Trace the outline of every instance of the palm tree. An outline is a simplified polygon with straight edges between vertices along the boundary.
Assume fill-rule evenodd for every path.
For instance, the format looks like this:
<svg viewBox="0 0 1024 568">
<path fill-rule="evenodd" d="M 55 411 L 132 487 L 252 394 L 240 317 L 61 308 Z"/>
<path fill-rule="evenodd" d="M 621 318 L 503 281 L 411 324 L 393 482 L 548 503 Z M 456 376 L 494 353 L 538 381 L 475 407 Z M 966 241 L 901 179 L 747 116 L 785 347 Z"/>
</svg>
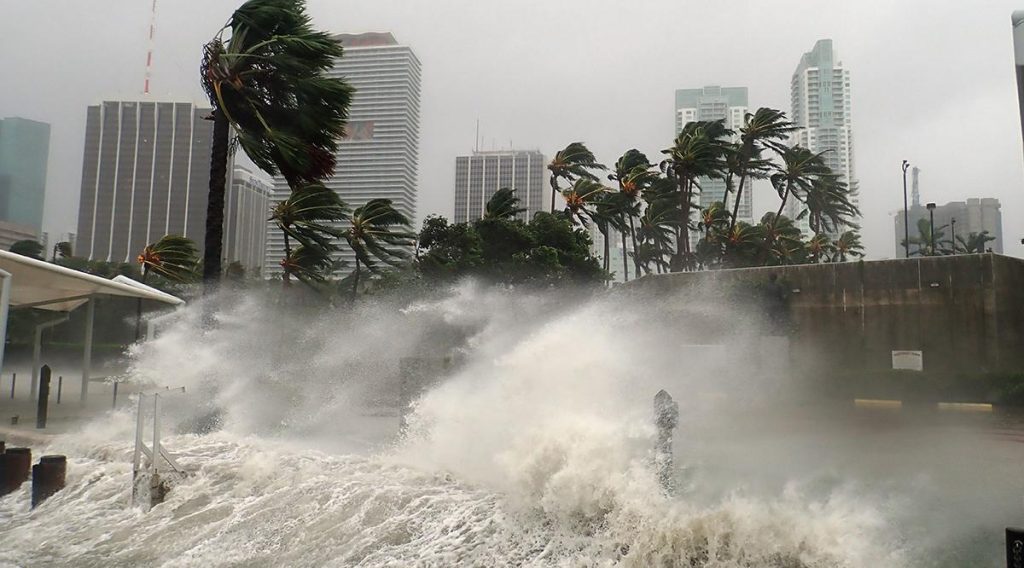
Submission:
<svg viewBox="0 0 1024 568">
<path fill-rule="evenodd" d="M 355 267 L 352 278 L 352 299 L 356 298 L 363 265 L 374 274 L 379 271 L 377 260 L 391 266 L 397 266 L 409 256 L 407 250 L 415 244 L 416 234 L 407 230 L 411 224 L 407 217 L 395 209 L 390 199 L 373 199 L 352 212 L 349 229 L 344 233 L 344 237 L 355 254 Z"/>
<path fill-rule="evenodd" d="M 639 225 L 636 231 L 638 243 L 636 254 L 639 258 L 640 264 L 646 274 L 650 274 L 650 263 L 654 262 L 656 271 L 660 272 L 669 268 L 669 263 L 666 259 L 672 255 L 672 250 L 681 220 L 675 200 L 670 197 L 652 198 L 651 192 L 644 196 L 648 201 L 647 205 L 639 219 Z"/>
<path fill-rule="evenodd" d="M 316 246 L 308 246 L 304 244 L 300 244 L 294 248 L 288 250 L 285 257 L 280 264 L 285 275 L 293 275 L 308 286 L 326 281 L 336 268 L 336 263 L 332 257 L 329 250 Z"/>
<path fill-rule="evenodd" d="M 760 261 L 764 247 L 764 227 L 760 225 L 754 225 L 741 221 L 730 228 L 724 236 L 724 243 L 723 262 L 727 267 L 734 268 L 756 266 Z"/>
<path fill-rule="evenodd" d="M 570 184 L 579 178 L 584 178 L 597 181 L 598 177 L 589 170 L 606 170 L 605 166 L 597 162 L 593 153 L 581 142 L 572 142 L 563 149 L 557 152 L 547 167 L 550 172 L 550 183 L 552 191 L 550 212 L 554 212 L 556 194 L 561 192 L 558 182 L 561 178 Z"/>
<path fill-rule="evenodd" d="M 279 203 L 272 209 L 270 219 L 283 234 L 285 251 L 285 257 L 282 262 L 284 284 L 289 286 L 292 273 L 290 267 L 299 268 L 300 272 L 295 275 L 308 284 L 308 264 L 295 263 L 291 243 L 293 238 L 304 250 L 300 258 L 308 262 L 317 252 L 320 256 L 329 258 L 332 251 L 337 249 L 333 240 L 342 237 L 344 232 L 336 226 L 348 218 L 348 208 L 336 192 L 319 183 L 309 183 L 293 190 L 287 199 Z"/>
<path fill-rule="evenodd" d="M 759 231 L 761 236 L 762 251 L 760 264 L 764 266 L 771 265 L 784 265 L 798 262 L 804 247 L 801 230 L 786 216 L 768 212 L 761 218 Z"/>
<path fill-rule="evenodd" d="M 292 188 L 327 178 L 334 170 L 337 141 L 344 135 L 352 89 L 343 79 L 327 77 L 326 73 L 342 54 L 342 46 L 327 33 L 313 31 L 303 0 L 249 0 L 234 12 L 230 20 L 204 48 L 200 79 L 213 107 L 213 135 L 204 256 L 203 280 L 212 287 L 220 279 L 225 185 L 228 154 L 232 144 L 229 130 L 233 128 L 235 140 L 258 167 L 270 174 L 280 173 Z"/>
<path fill-rule="evenodd" d="M 196 246 L 190 239 L 175 235 L 167 235 L 154 243 L 147 245 L 137 257 L 137 261 L 142 270 L 142 280 L 144 284 L 149 273 L 153 272 L 169 280 L 181 283 L 190 281 L 195 277 L 198 267 L 198 256 Z"/>
<path fill-rule="evenodd" d="M 724 251 L 724 237 L 729 233 L 730 215 L 722 202 L 714 202 L 700 212 L 697 230 L 702 232 L 702 236 L 698 244 L 698 260 L 703 266 L 707 266 L 721 259 Z"/>
<path fill-rule="evenodd" d="M 772 220 L 781 221 L 788 198 L 792 196 L 803 201 L 803 196 L 811 191 L 813 181 L 818 177 L 831 175 L 831 171 L 825 163 L 822 157 L 823 153 L 813 153 L 809 149 L 799 146 L 781 148 L 780 154 L 783 164 L 775 166 L 776 173 L 770 176 L 771 183 L 779 195 L 781 202 L 778 210 Z"/>
<path fill-rule="evenodd" d="M 166 235 L 156 242 L 145 246 L 143 250 L 136 258 L 142 269 L 141 281 L 144 285 L 151 271 L 173 282 L 182 283 L 193 281 L 198 271 L 198 254 L 195 244 L 190 239 L 175 235 Z M 136 304 L 136 341 L 141 337 L 142 298 L 138 298 Z"/>
<path fill-rule="evenodd" d="M 611 230 L 617 230 L 622 231 L 624 227 L 622 223 L 622 201 L 619 195 L 611 192 L 602 192 L 591 199 L 588 214 L 602 236 L 603 244 L 603 252 L 602 265 L 606 273 L 610 271 L 610 250 Z M 626 267 L 626 258 L 627 254 L 624 241 L 623 248 L 624 270 Z M 628 281 L 628 270 L 624 276 Z"/>
<path fill-rule="evenodd" d="M 562 195 L 566 203 L 565 212 L 571 224 L 575 225 L 578 220 L 581 225 L 586 226 L 586 219 L 590 214 L 593 205 L 600 195 L 609 190 L 599 182 L 585 177 L 581 177 L 575 181 L 571 187 L 563 190 Z"/>
<path fill-rule="evenodd" d="M 825 232 L 835 234 L 843 227 L 857 227 L 854 220 L 860 216 L 859 208 L 850 200 L 849 186 L 834 174 L 819 175 L 811 179 L 811 183 L 802 196 L 797 196 L 804 202 L 811 231 L 816 235 Z"/>
<path fill-rule="evenodd" d="M 933 232 L 929 219 L 925 218 L 920 218 L 917 222 L 918 235 L 910 238 L 910 244 L 915 244 L 918 248 L 910 254 L 921 256 L 933 256 L 941 254 L 946 254 L 950 251 L 942 246 L 949 241 L 943 241 L 947 225 L 936 227 Z M 901 240 L 901 246 L 904 246 L 905 240 Z"/>
<path fill-rule="evenodd" d="M 511 219 L 515 217 L 519 214 L 526 211 L 526 209 L 519 207 L 520 200 L 515 194 L 515 190 L 510 188 L 501 188 L 492 195 L 485 205 L 484 218 L 489 219 Z"/>
<path fill-rule="evenodd" d="M 841 234 L 834 244 L 835 254 L 834 258 L 841 262 L 846 262 L 847 256 L 864 257 L 864 248 L 861 242 L 860 235 L 855 231 L 850 230 Z"/>
<path fill-rule="evenodd" d="M 966 237 L 960 236 L 955 237 L 958 243 L 957 251 L 958 250 L 968 254 L 984 253 L 986 249 L 986 243 L 992 241 L 996 240 L 995 237 L 991 236 L 987 230 L 980 232 L 971 232 Z"/>
<path fill-rule="evenodd" d="M 788 121 L 784 112 L 769 108 L 759 108 L 754 114 L 747 113 L 744 118 L 744 126 L 740 128 L 740 141 L 736 163 L 736 175 L 740 178 L 733 209 L 730 230 L 735 226 L 745 184 L 747 178 L 760 178 L 766 176 L 768 161 L 760 158 L 762 150 L 767 147 L 780 152 L 785 148 L 781 144 L 797 126 Z"/>
<path fill-rule="evenodd" d="M 673 264 L 673 270 L 679 270 L 691 264 L 689 236 L 691 211 L 694 205 L 695 190 L 699 189 L 698 178 L 721 179 L 725 174 L 726 166 L 724 158 L 729 146 L 725 138 L 732 135 L 732 131 L 725 128 L 723 120 L 707 122 L 699 121 L 686 124 L 675 140 L 673 147 L 662 151 L 669 156 L 662 162 L 662 168 L 677 185 L 681 220 L 677 237 L 676 254 Z"/>
<path fill-rule="evenodd" d="M 68 241 L 60 241 L 54 245 L 52 253 L 52 262 L 57 262 L 58 258 L 63 259 L 72 257 L 73 253 L 71 243 Z"/>
<path fill-rule="evenodd" d="M 636 251 L 638 244 L 635 232 L 634 218 L 639 216 L 640 198 L 643 193 L 658 177 L 658 173 L 651 170 L 655 166 L 649 162 L 645 154 L 635 149 L 631 149 L 624 153 L 616 162 L 613 173 L 608 176 L 610 180 L 617 181 L 619 186 L 617 197 L 621 217 L 619 222 L 624 252 L 624 278 L 627 282 L 629 277 L 625 251 L 627 240 L 627 230 L 634 251 Z M 640 269 L 639 260 L 634 256 L 634 273 L 639 276 Z"/>
<path fill-rule="evenodd" d="M 823 261 L 827 261 L 831 258 L 835 251 L 835 245 L 826 233 L 815 233 L 809 240 L 805 246 L 809 256 L 808 260 L 812 263 L 819 263 Z"/>
</svg>

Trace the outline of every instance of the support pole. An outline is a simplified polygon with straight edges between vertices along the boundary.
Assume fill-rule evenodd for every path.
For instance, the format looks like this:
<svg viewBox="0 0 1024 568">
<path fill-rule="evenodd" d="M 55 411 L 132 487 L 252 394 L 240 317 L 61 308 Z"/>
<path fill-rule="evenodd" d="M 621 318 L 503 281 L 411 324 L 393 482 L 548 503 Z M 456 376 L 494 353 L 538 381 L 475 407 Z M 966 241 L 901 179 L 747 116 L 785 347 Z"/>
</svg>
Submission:
<svg viewBox="0 0 1024 568">
<path fill-rule="evenodd" d="M 673 451 L 672 447 L 673 433 L 678 424 L 678 405 L 665 390 L 661 390 L 654 396 L 654 403 L 655 423 L 658 429 L 658 437 L 655 452 L 655 465 L 660 484 L 666 493 L 671 493 L 673 489 Z"/>
<path fill-rule="evenodd" d="M 59 405 L 61 401 L 62 387 L 63 377 L 59 375 L 58 380 L 58 384 L 56 402 Z"/>
<path fill-rule="evenodd" d="M 10 398 L 13 400 L 15 397 L 16 377 L 16 373 L 12 373 L 12 377 L 11 392 Z M 1 347 L 0 347 L 1 350 L 3 348 Z"/>
<path fill-rule="evenodd" d="M 34 330 L 33 356 L 31 385 L 30 392 L 30 398 L 35 399 L 38 393 L 39 381 L 39 371 L 41 364 L 41 350 L 42 334 L 44 330 L 53 327 L 68 320 L 69 316 L 66 315 L 56 319 L 36 325 Z"/>
<path fill-rule="evenodd" d="M 91 366 L 93 339 L 93 333 L 95 309 L 95 298 L 90 297 L 87 303 L 87 309 L 83 359 L 82 368 L 82 375 L 80 401 L 82 404 L 86 404 L 88 393 L 89 381 L 91 373 Z"/>
<path fill-rule="evenodd" d="M 0 280 L 3 280 L 0 284 L 0 373 L 3 369 L 4 355 L 6 342 L 7 328 L 9 313 L 9 306 L 11 294 L 11 273 L 4 270 L 0 269 Z M 12 386 L 12 394 L 13 392 L 13 384 Z"/>
<path fill-rule="evenodd" d="M 41 369 L 40 385 L 37 404 L 36 423 L 36 429 L 45 429 L 48 415 L 48 403 L 50 390 L 51 374 L 51 370 L 48 365 L 44 365 Z"/>
<path fill-rule="evenodd" d="M 138 490 L 138 479 L 141 469 L 141 458 L 144 450 L 143 433 L 143 428 L 144 424 L 143 419 L 143 408 L 144 397 L 141 391 L 138 395 L 137 418 L 136 422 L 135 445 L 133 456 L 132 483 L 132 495 L 131 502 L 133 506 L 136 502 Z"/>
</svg>

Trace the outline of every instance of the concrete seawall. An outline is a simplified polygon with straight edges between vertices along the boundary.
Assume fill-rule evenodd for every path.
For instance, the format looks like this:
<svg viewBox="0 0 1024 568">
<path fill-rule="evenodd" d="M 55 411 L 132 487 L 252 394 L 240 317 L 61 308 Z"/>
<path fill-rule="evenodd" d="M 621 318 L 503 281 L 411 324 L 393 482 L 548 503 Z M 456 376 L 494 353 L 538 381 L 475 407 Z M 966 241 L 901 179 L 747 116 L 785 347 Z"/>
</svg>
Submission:
<svg viewBox="0 0 1024 568">
<path fill-rule="evenodd" d="M 785 321 L 766 332 L 790 335 L 790 358 L 793 369 L 810 377 L 832 376 L 841 380 L 822 382 L 842 396 L 931 398 L 943 396 L 971 400 L 999 398 L 989 377 L 1024 372 L 1024 260 L 992 254 L 933 257 L 650 275 L 629 284 L 624 291 L 642 291 L 673 299 L 667 303 L 678 310 L 695 301 L 747 301 L 769 321 Z M 893 370 L 893 351 L 921 352 L 922 371 Z"/>
</svg>

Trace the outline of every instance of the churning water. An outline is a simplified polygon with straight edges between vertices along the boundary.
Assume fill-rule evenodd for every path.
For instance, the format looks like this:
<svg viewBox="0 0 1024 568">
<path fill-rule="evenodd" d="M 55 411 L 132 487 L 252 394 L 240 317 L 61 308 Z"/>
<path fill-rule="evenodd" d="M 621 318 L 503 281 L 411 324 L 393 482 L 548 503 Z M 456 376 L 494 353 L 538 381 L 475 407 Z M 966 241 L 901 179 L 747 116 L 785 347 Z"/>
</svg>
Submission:
<svg viewBox="0 0 1024 568">
<path fill-rule="evenodd" d="M 185 386 L 187 395 L 166 397 L 165 422 L 178 428 L 164 443 L 190 474 L 175 481 L 165 503 L 149 511 L 128 507 L 134 418 L 128 410 L 103 415 L 74 434 L 57 437 L 45 451 L 69 455 L 68 488 L 29 512 L 27 490 L 0 500 L 0 566 L 516 566 L 851 567 L 995 565 L 1002 525 L 1021 512 L 1016 443 L 987 438 L 988 426 L 902 423 L 903 418 L 868 419 L 818 409 L 792 384 L 752 322 L 724 310 L 720 316 L 736 323 L 720 346 L 698 346 L 703 331 L 682 316 L 665 317 L 660 305 L 619 296 L 586 298 L 487 291 L 467 283 L 434 300 L 405 307 L 370 302 L 344 314 L 311 315 L 267 306 L 256 298 L 229 301 L 214 332 L 198 333 L 199 310 L 186 312 L 155 341 L 132 352 L 132 376 L 155 385 Z M 676 436 L 676 493 L 662 494 L 651 466 L 653 394 L 665 387 L 681 404 L 681 424 Z M 402 361 L 449 360 L 441 380 L 410 385 Z M 397 400 L 418 393 L 404 435 L 399 436 Z"/>
</svg>

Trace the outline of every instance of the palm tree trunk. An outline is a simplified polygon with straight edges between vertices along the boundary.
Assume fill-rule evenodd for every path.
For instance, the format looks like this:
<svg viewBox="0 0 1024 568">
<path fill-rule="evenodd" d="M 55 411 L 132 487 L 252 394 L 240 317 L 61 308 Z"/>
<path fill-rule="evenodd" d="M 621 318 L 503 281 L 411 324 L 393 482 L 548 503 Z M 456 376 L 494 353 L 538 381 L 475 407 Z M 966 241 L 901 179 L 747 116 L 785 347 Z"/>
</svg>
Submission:
<svg viewBox="0 0 1024 568">
<path fill-rule="evenodd" d="M 636 255 L 638 248 L 638 244 L 635 232 L 633 214 L 628 214 L 629 224 L 629 230 L 634 254 L 633 258 L 634 262 L 634 273 L 638 278 L 640 275 L 640 260 Z"/>
<path fill-rule="evenodd" d="M 628 259 L 628 249 L 627 245 L 626 232 L 624 228 L 621 232 L 622 242 L 623 265 L 624 273 L 624 281 L 627 282 L 629 281 Z"/>
<path fill-rule="evenodd" d="M 786 204 L 788 197 L 790 193 L 790 187 L 787 183 L 787 186 L 782 198 L 780 206 L 776 215 L 772 222 L 773 229 L 777 226 L 779 217 L 781 216 Z"/>
<path fill-rule="evenodd" d="M 550 180 L 551 190 L 552 188 L 551 197 L 550 211 L 553 215 L 555 206 L 555 196 L 558 190 L 557 178 L 555 176 L 551 176 Z"/>
<path fill-rule="evenodd" d="M 229 145 L 229 125 L 226 115 L 219 109 L 214 109 L 213 114 L 213 136 L 211 148 L 210 179 L 204 245 L 203 272 L 204 294 L 211 294 L 216 290 L 221 274 L 221 264 L 225 199 L 225 191 Z"/>
<path fill-rule="evenodd" d="M 360 263 L 358 255 L 355 260 L 355 269 L 353 283 L 352 293 L 352 297 L 353 303 L 356 299 L 357 295 L 360 276 Z"/>
<path fill-rule="evenodd" d="M 287 232 L 282 230 L 284 239 L 285 255 L 286 262 L 283 268 L 283 285 L 286 287 L 291 286 L 290 271 L 289 265 L 291 261 L 291 253 L 290 240 Z"/>
<path fill-rule="evenodd" d="M 744 169 L 741 173 L 739 184 L 737 189 L 736 196 L 729 228 L 730 232 L 733 230 L 737 222 L 738 209 L 740 204 L 746 178 Z"/>
<path fill-rule="evenodd" d="M 601 231 L 603 238 L 603 260 L 602 258 L 603 268 L 607 274 L 610 269 L 610 253 L 609 232 L 607 223 L 605 223 Z"/>
</svg>

